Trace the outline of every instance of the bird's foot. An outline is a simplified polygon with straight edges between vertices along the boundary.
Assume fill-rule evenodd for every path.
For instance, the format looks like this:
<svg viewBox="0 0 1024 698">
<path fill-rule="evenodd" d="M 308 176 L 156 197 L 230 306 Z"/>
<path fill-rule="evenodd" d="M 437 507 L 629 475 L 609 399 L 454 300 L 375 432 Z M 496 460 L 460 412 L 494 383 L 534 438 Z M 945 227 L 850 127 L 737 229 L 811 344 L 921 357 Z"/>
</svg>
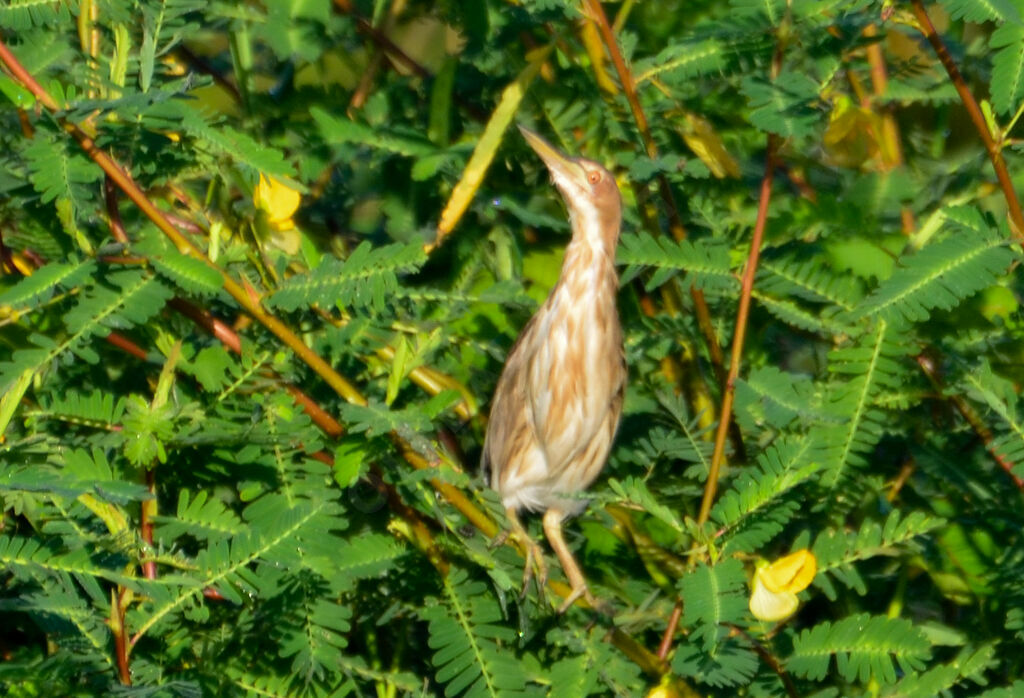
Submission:
<svg viewBox="0 0 1024 698">
<path fill-rule="evenodd" d="M 548 577 L 548 571 L 542 548 L 535 542 L 528 538 L 522 541 L 526 549 L 526 555 L 520 599 L 526 598 L 530 582 L 536 571 L 538 590 L 542 600 L 544 595 Z"/>
<path fill-rule="evenodd" d="M 585 583 L 578 587 L 572 588 L 569 594 L 563 601 L 557 610 L 558 615 L 564 614 L 578 599 L 582 597 L 592 609 L 601 614 L 609 617 L 613 615 L 613 610 L 610 604 L 594 596 Z"/>
<path fill-rule="evenodd" d="M 522 580 L 522 585 L 519 598 L 523 599 L 527 595 L 530 583 L 536 574 L 539 593 L 543 600 L 548 577 L 548 570 L 543 550 L 539 544 L 532 540 L 525 530 L 518 531 L 514 528 L 510 530 L 503 530 L 489 543 L 488 548 L 493 550 L 506 543 L 511 539 L 521 543 L 526 555 Z"/>
</svg>

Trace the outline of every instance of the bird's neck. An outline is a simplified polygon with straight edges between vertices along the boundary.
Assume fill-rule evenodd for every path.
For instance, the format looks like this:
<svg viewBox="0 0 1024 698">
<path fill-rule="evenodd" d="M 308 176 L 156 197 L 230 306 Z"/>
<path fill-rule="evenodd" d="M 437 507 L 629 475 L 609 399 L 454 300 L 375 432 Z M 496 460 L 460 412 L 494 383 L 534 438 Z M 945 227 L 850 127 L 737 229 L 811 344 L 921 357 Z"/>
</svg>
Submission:
<svg viewBox="0 0 1024 698">
<path fill-rule="evenodd" d="M 572 238 L 566 250 L 561 272 L 562 279 L 572 276 L 574 271 L 605 276 L 609 274 L 617 281 L 614 264 L 616 248 L 619 236 L 620 221 L 602 221 L 596 210 L 576 212 L 571 216 Z"/>
<path fill-rule="evenodd" d="M 615 267 L 615 247 L 619 233 L 617 223 L 612 230 L 593 225 L 586 225 L 587 221 L 573 216 L 573 236 L 566 250 L 560 274 L 559 289 L 574 299 L 588 298 L 597 303 L 613 303 L 618 285 L 618 279 Z"/>
</svg>

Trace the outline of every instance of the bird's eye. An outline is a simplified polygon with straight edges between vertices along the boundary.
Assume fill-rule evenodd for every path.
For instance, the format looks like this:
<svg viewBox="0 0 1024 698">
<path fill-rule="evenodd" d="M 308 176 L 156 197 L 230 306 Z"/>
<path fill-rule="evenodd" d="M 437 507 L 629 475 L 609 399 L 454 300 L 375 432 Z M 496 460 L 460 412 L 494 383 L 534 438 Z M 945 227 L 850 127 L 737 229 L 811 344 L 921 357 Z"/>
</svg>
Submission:
<svg viewBox="0 0 1024 698">
<path fill-rule="evenodd" d="M 587 178 L 590 183 L 594 184 L 598 183 L 601 179 L 601 173 L 595 170 L 588 173 Z"/>
</svg>

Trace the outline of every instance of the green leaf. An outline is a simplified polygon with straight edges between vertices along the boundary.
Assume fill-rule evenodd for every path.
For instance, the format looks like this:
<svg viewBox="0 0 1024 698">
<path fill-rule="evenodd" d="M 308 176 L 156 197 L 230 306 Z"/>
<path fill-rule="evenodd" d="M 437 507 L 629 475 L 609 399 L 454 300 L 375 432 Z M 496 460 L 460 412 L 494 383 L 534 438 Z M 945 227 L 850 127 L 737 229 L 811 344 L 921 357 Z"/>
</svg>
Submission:
<svg viewBox="0 0 1024 698">
<path fill-rule="evenodd" d="M 752 124 L 758 128 L 785 138 L 809 136 L 819 118 L 809 105 L 818 95 L 818 85 L 806 75 L 788 71 L 782 73 L 773 81 L 751 77 L 744 78 L 740 91 L 749 101 L 752 110 L 749 117 Z"/>
<path fill-rule="evenodd" d="M 887 322 L 896 324 L 915 323 L 928 319 L 930 310 L 936 308 L 948 310 L 956 306 L 960 301 L 993 284 L 999 275 L 1005 272 L 1017 255 L 1003 240 L 992 233 L 979 212 L 971 207 L 947 210 L 946 216 L 956 230 L 954 234 L 903 259 L 894 274 L 879 286 L 854 313 L 854 317 L 880 316 Z"/>
<path fill-rule="evenodd" d="M 205 262 L 194 257 L 174 252 L 168 252 L 152 260 L 155 269 L 161 274 L 187 293 L 202 295 L 214 295 L 223 287 L 223 277 L 218 271 Z"/>
<path fill-rule="evenodd" d="M 747 610 L 746 578 L 741 561 L 734 558 L 726 558 L 714 565 L 701 564 L 679 580 L 679 588 L 682 598 L 686 599 L 682 621 L 684 626 L 692 630 L 692 640 L 703 645 L 705 651 L 712 653 L 729 632 L 726 625 L 740 622 Z"/>
<path fill-rule="evenodd" d="M 873 679 L 885 685 L 895 683 L 898 671 L 903 674 L 919 671 L 932 654 L 926 636 L 907 619 L 858 614 L 833 623 L 826 622 L 804 631 L 794 638 L 793 653 L 786 661 L 786 667 L 797 676 L 811 680 L 820 680 L 827 675 L 831 659 L 835 656 L 837 673 L 846 681 L 864 684 Z"/>
<path fill-rule="evenodd" d="M 1016 22 L 1003 24 L 992 33 L 990 40 L 991 47 L 997 50 L 993 59 L 990 87 L 993 107 L 1001 114 L 1011 114 L 1017 107 L 1024 93 L 1024 25 Z"/>
<path fill-rule="evenodd" d="M 315 270 L 289 278 L 267 301 L 268 306 L 281 308 L 291 311 L 305 305 L 335 306 L 347 310 L 368 309 L 378 313 L 385 309 L 389 298 L 398 287 L 398 274 L 416 271 L 426 258 L 421 244 L 393 245 L 376 248 L 364 241 L 344 261 L 328 257 Z"/>
</svg>

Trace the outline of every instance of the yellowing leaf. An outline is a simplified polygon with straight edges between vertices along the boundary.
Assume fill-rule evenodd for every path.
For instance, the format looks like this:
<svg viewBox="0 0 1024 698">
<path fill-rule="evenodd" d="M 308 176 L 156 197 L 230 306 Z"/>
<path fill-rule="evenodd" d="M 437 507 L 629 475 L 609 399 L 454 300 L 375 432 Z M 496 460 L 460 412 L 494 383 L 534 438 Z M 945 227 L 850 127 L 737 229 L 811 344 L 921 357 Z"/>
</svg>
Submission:
<svg viewBox="0 0 1024 698">
<path fill-rule="evenodd" d="M 683 133 L 683 137 L 687 145 L 700 160 L 705 164 L 715 177 L 720 178 L 730 177 L 737 178 L 741 175 L 737 161 L 728 153 L 721 139 L 710 123 L 701 117 L 693 114 L 686 114 L 686 128 Z"/>
<path fill-rule="evenodd" d="M 550 50 L 550 46 L 533 53 L 527 66 L 512 83 L 506 87 L 497 107 L 492 114 L 477 144 L 463 173 L 442 213 L 433 247 L 437 247 L 458 223 L 479 187 L 507 128 L 510 124 L 529 85 L 537 75 Z"/>
<path fill-rule="evenodd" d="M 292 217 L 299 205 L 301 198 L 300 193 L 277 179 L 260 174 L 259 182 L 254 190 L 254 205 L 267 213 L 269 223 L 279 230 L 293 227 Z"/>
<path fill-rule="evenodd" d="M 1001 286 L 994 286 L 985 290 L 981 295 L 981 313 L 989 322 L 994 322 L 996 318 L 1000 318 L 1005 324 L 1019 309 L 1019 304 L 1013 292 L 1008 288 Z"/>
<path fill-rule="evenodd" d="M 595 78 L 600 88 L 613 95 L 618 94 L 618 88 L 607 72 L 605 65 L 606 59 L 604 47 L 594 21 L 588 19 L 583 21 L 580 30 L 580 36 L 591 63 Z"/>
<path fill-rule="evenodd" d="M 877 154 L 879 149 L 878 141 L 883 128 L 880 117 L 868 110 L 855 105 L 849 98 L 844 96 L 837 99 L 834 105 L 828 125 L 823 136 L 824 149 L 831 159 L 839 166 L 855 169 Z"/>
</svg>

